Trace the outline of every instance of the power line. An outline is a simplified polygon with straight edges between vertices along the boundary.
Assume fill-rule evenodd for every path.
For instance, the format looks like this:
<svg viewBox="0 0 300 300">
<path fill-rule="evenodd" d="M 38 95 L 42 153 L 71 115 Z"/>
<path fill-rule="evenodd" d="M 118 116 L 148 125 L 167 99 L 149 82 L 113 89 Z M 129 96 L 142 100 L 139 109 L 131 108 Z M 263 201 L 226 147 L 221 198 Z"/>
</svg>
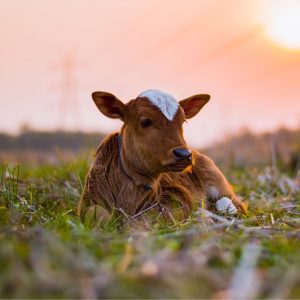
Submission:
<svg viewBox="0 0 300 300">
<path fill-rule="evenodd" d="M 61 98 L 59 107 L 58 118 L 58 128 L 64 128 L 70 126 L 78 125 L 80 122 L 80 115 L 78 93 L 78 88 L 79 86 L 76 75 L 77 66 L 74 53 L 70 53 L 65 55 L 61 61 L 55 65 L 55 69 L 62 74 L 62 79 L 58 86 L 61 91 Z"/>
</svg>

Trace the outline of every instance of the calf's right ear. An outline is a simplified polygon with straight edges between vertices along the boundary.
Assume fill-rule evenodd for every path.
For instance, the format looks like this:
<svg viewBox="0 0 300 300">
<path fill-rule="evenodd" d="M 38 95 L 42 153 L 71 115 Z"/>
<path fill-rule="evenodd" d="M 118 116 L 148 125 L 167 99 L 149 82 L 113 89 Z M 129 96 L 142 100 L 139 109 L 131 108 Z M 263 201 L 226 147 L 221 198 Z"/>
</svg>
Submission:
<svg viewBox="0 0 300 300">
<path fill-rule="evenodd" d="M 92 97 L 97 107 L 100 111 L 102 113 L 106 116 L 110 118 L 117 118 L 123 120 L 124 118 L 125 110 L 126 106 L 120 100 L 110 93 L 97 91 L 97 92 L 92 93 Z"/>
</svg>

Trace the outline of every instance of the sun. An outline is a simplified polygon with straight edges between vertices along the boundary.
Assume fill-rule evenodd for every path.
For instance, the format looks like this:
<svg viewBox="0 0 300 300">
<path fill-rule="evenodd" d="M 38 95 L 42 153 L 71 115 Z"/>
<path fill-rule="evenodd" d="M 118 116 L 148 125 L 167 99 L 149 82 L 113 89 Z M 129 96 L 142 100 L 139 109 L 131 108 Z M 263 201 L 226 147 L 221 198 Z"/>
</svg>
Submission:
<svg viewBox="0 0 300 300">
<path fill-rule="evenodd" d="M 300 0 L 272 0 L 266 2 L 264 9 L 264 16 L 263 21 L 265 29 L 267 35 L 273 42 L 290 49 L 300 50 Z"/>
</svg>

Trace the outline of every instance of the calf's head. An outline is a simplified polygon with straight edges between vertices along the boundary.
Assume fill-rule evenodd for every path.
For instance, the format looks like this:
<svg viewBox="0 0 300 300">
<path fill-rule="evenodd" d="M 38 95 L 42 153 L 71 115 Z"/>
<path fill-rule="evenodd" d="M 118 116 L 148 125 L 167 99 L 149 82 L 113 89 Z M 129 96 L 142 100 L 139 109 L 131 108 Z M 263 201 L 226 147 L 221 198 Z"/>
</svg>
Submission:
<svg viewBox="0 0 300 300">
<path fill-rule="evenodd" d="M 99 110 L 107 117 L 121 119 L 124 123 L 121 131 L 123 147 L 127 160 L 139 170 L 152 175 L 156 175 L 163 172 L 179 172 L 191 165 L 193 161 L 192 152 L 187 146 L 183 136 L 183 131 L 182 126 L 185 120 L 194 117 L 209 100 L 211 96 L 204 94 L 200 94 L 192 96 L 179 102 L 170 95 L 157 90 L 147 90 L 134 99 L 125 104 L 110 93 L 104 92 L 93 92 L 92 97 Z"/>
</svg>

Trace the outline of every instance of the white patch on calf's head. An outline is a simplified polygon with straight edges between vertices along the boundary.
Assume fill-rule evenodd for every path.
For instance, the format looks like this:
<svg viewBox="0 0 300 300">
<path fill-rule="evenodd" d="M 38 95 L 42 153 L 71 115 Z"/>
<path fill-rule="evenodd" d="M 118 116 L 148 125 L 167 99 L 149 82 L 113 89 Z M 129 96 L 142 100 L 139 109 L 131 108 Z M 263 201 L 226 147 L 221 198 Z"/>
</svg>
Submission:
<svg viewBox="0 0 300 300">
<path fill-rule="evenodd" d="M 145 97 L 154 105 L 158 108 L 169 121 L 173 120 L 178 110 L 179 104 L 177 100 L 171 95 L 161 91 L 154 89 L 149 89 L 140 94 L 138 97 Z"/>
</svg>

